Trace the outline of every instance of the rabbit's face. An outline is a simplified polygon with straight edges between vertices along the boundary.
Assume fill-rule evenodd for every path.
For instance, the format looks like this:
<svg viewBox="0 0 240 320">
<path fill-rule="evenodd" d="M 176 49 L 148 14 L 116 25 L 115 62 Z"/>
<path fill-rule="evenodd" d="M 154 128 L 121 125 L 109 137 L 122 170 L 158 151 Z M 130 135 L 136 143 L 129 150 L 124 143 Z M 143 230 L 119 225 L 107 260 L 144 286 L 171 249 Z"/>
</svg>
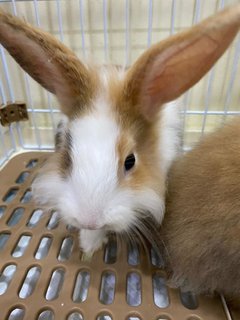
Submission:
<svg viewBox="0 0 240 320">
<path fill-rule="evenodd" d="M 108 69 L 104 68 L 99 75 L 99 86 L 88 108 L 89 111 L 81 116 L 66 122 L 59 132 L 59 143 L 57 147 L 58 160 L 54 169 L 40 175 L 33 185 L 34 193 L 38 201 L 58 210 L 66 222 L 85 229 L 97 229 L 102 228 L 119 232 L 126 231 L 138 224 L 139 219 L 151 215 L 159 223 L 163 217 L 166 164 L 170 161 L 168 152 L 162 152 L 162 150 L 173 150 L 172 143 L 177 141 L 177 130 L 174 130 L 175 134 L 168 142 L 163 139 L 163 135 L 170 135 L 168 129 L 169 123 L 163 123 L 164 116 L 160 116 L 155 122 L 149 123 L 141 117 L 137 117 L 129 111 L 127 115 L 122 112 L 123 108 L 131 109 L 124 98 L 123 90 L 124 84 L 124 73 L 112 68 Z M 172 118 L 176 119 L 176 113 L 173 107 Z M 170 143 L 163 147 L 162 143 Z"/>
</svg>

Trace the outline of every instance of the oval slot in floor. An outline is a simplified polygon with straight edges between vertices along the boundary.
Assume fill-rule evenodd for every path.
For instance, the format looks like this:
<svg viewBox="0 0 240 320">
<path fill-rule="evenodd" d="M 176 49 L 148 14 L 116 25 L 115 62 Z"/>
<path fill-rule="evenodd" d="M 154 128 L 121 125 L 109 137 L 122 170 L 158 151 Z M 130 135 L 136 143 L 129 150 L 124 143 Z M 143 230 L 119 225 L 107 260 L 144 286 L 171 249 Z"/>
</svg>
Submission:
<svg viewBox="0 0 240 320">
<path fill-rule="evenodd" d="M 64 282 L 65 271 L 62 269 L 58 269 L 53 272 L 53 273 L 47 289 L 46 295 L 46 299 L 49 300 L 54 300 L 58 298 L 60 292 Z"/>
<path fill-rule="evenodd" d="M 76 280 L 73 295 L 73 301 L 76 302 L 82 302 L 86 300 L 87 298 L 88 291 L 90 282 L 90 273 L 87 271 L 83 271 L 79 272 L 77 277 Z"/>
<path fill-rule="evenodd" d="M 185 292 L 181 290 L 180 291 L 180 299 L 182 304 L 187 308 L 191 310 L 197 309 L 198 308 L 198 304 L 197 299 L 195 295 L 189 291 Z"/>
<path fill-rule="evenodd" d="M 153 293 L 154 301 L 155 305 L 159 307 L 160 308 L 164 308 L 168 307 L 169 303 L 169 298 L 165 280 L 163 277 L 158 274 L 154 274 L 156 275 L 153 275 Z"/>
<path fill-rule="evenodd" d="M 127 277 L 127 303 L 131 306 L 137 306 L 141 304 L 141 278 L 139 274 L 134 272 L 130 273 L 129 273 Z"/>
<path fill-rule="evenodd" d="M 26 168 L 30 168 L 29 169 L 33 168 L 37 165 L 38 161 L 37 159 L 31 159 L 26 166 Z"/>
<path fill-rule="evenodd" d="M 36 227 L 38 223 L 42 217 L 43 215 L 43 211 L 40 209 L 38 209 L 34 211 L 33 212 L 30 219 L 29 220 L 27 224 L 27 227 L 32 228 Z"/>
<path fill-rule="evenodd" d="M 97 320 L 113 320 L 111 319 L 113 318 L 108 315 L 101 315 L 97 317 Z"/>
<path fill-rule="evenodd" d="M 117 242 L 115 237 L 111 237 L 109 241 L 105 247 L 104 258 L 104 262 L 107 264 L 112 264 L 116 262 L 117 258 Z"/>
<path fill-rule="evenodd" d="M 12 202 L 14 198 L 15 198 L 17 193 L 19 189 L 17 188 L 11 188 L 3 198 L 3 201 L 7 203 L 8 203 Z"/>
<path fill-rule="evenodd" d="M 25 204 L 31 201 L 32 197 L 32 192 L 29 190 L 27 190 L 24 194 L 20 201 L 21 203 Z"/>
<path fill-rule="evenodd" d="M 71 255 L 73 248 L 73 238 L 71 237 L 66 237 L 63 241 L 59 252 L 58 259 L 60 261 L 65 261 L 69 259 Z"/>
<path fill-rule="evenodd" d="M 0 275 L 0 295 L 3 295 L 7 290 L 13 278 L 17 268 L 16 265 L 11 264 L 7 266 L 6 266 L 3 271 Z"/>
<path fill-rule="evenodd" d="M 26 235 L 22 235 L 19 240 L 15 248 L 14 249 L 13 253 L 12 251 L 12 256 L 16 258 L 23 256 L 23 255 L 25 252 L 30 242 L 31 238 L 31 236 Z"/>
<path fill-rule="evenodd" d="M 79 313 L 77 312 L 73 312 L 75 313 L 70 314 L 67 319 L 68 320 L 84 320 L 83 316 Z"/>
<path fill-rule="evenodd" d="M 2 218 L 6 209 L 6 207 L 4 206 L 0 206 L 0 220 Z"/>
<path fill-rule="evenodd" d="M 0 251 L 3 250 L 10 236 L 10 233 L 1 233 L 0 236 Z"/>
<path fill-rule="evenodd" d="M 24 319 L 25 311 L 23 308 L 16 308 L 12 310 L 7 320 L 22 320 Z"/>
<path fill-rule="evenodd" d="M 38 317 L 38 320 L 55 320 L 54 317 L 54 313 L 50 310 L 45 310 L 41 312 Z"/>
<path fill-rule="evenodd" d="M 132 243 L 128 243 L 128 264 L 132 266 L 135 266 L 139 264 L 140 260 L 139 247 L 137 243 L 135 242 L 130 242 Z"/>
<path fill-rule="evenodd" d="M 21 173 L 16 180 L 17 185 L 18 184 L 21 184 L 25 182 L 30 174 L 29 172 L 25 171 Z"/>
<path fill-rule="evenodd" d="M 116 278 L 114 273 L 112 272 L 104 272 L 102 276 L 101 282 L 100 293 L 100 297 L 99 295 L 100 302 L 107 305 L 112 303 L 114 299 L 115 293 L 115 288 Z"/>
<path fill-rule="evenodd" d="M 37 250 L 35 254 L 35 258 L 38 260 L 40 260 L 46 257 L 48 253 L 52 243 L 52 238 L 48 237 L 43 237 L 40 242 L 38 246 Z"/>
<path fill-rule="evenodd" d="M 7 225 L 11 227 L 12 227 L 19 223 L 21 219 L 23 216 L 24 212 L 24 208 L 18 208 L 14 210 L 11 216 L 7 222 Z"/>
<path fill-rule="evenodd" d="M 51 230 L 57 228 L 57 227 L 59 223 L 59 216 L 57 212 L 56 211 L 52 212 L 52 213 L 47 225 L 47 229 Z"/>
<path fill-rule="evenodd" d="M 41 271 L 39 267 L 33 267 L 31 268 L 30 268 L 26 276 L 23 284 L 20 290 L 19 295 L 20 298 L 24 299 L 28 297 L 32 294 L 34 290 L 38 280 L 40 276 Z"/>
</svg>

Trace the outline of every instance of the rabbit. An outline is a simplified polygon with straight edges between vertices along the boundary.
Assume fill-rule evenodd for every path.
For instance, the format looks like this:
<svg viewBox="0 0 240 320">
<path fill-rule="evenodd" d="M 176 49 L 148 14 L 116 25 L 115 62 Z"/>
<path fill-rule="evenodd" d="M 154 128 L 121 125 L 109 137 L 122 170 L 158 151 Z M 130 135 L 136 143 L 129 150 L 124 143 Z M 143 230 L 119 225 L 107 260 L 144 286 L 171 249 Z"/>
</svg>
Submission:
<svg viewBox="0 0 240 320">
<path fill-rule="evenodd" d="M 37 204 L 50 210 L 56 209 L 67 224 L 72 224 L 79 229 L 80 249 L 90 256 L 106 242 L 108 233 L 112 231 L 121 234 L 138 234 L 137 230 L 143 228 L 145 219 L 152 217 L 158 226 L 164 217 L 166 181 L 169 166 L 179 151 L 180 131 L 177 103 L 172 102 L 201 79 L 228 47 L 239 30 L 240 20 L 240 5 L 228 9 L 177 35 L 172 36 L 152 46 L 141 55 L 133 65 L 128 68 L 117 68 L 113 66 L 100 66 L 82 63 L 73 52 L 49 34 L 22 21 L 5 12 L 0 11 L 0 42 L 26 72 L 47 90 L 56 95 L 65 118 L 58 131 L 58 146 L 50 159 L 39 173 L 32 186 L 34 197 Z"/>
<path fill-rule="evenodd" d="M 184 290 L 190 290 L 198 294 L 202 293 L 211 295 L 217 292 L 225 295 L 228 300 L 234 303 L 240 298 L 240 167 L 239 163 L 240 155 L 240 117 L 238 116 L 215 132 L 206 136 L 190 151 L 174 160 L 168 174 L 168 189 L 166 197 L 166 208 L 165 215 L 161 229 L 161 237 L 166 249 L 165 256 L 169 278 L 169 283 L 173 286 L 182 286 Z"/>
</svg>

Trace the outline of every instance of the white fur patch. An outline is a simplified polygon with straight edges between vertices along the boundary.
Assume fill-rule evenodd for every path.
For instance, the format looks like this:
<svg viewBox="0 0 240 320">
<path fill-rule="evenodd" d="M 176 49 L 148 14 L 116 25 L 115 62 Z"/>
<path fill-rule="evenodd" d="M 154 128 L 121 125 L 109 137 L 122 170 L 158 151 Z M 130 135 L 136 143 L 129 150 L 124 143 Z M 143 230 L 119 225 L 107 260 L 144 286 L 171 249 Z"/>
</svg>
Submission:
<svg viewBox="0 0 240 320">
<path fill-rule="evenodd" d="M 159 150 L 161 161 L 161 167 L 163 171 L 166 175 L 172 162 L 175 158 L 179 152 L 180 148 L 180 129 L 181 120 L 179 112 L 179 100 L 177 100 L 172 102 L 168 103 L 163 106 L 162 115 L 160 123 L 160 141 Z"/>
<path fill-rule="evenodd" d="M 71 205 L 71 214 L 77 219 L 81 212 L 81 223 L 85 228 L 90 227 L 102 227 L 104 222 L 102 217 L 105 205 L 110 201 L 117 186 L 118 155 L 116 153 L 116 146 L 119 133 L 119 129 L 114 119 L 101 113 L 95 112 L 88 116 L 73 121 L 69 127 L 72 138 L 72 150 L 71 154 L 72 162 L 72 172 L 66 182 L 66 188 L 65 192 L 69 198 L 67 205 L 69 208 Z"/>
<path fill-rule="evenodd" d="M 136 222 L 137 224 L 137 218 L 143 217 L 142 214 L 144 212 L 151 212 L 152 215 L 156 220 L 159 224 L 162 220 L 164 211 L 164 204 L 163 199 L 152 190 L 148 189 L 143 186 L 142 190 L 121 189 L 119 188 L 115 193 L 112 199 L 109 203 L 105 211 L 105 218 L 109 226 L 113 226 L 113 231 L 120 232 L 124 230 L 128 230 L 130 226 Z"/>
</svg>

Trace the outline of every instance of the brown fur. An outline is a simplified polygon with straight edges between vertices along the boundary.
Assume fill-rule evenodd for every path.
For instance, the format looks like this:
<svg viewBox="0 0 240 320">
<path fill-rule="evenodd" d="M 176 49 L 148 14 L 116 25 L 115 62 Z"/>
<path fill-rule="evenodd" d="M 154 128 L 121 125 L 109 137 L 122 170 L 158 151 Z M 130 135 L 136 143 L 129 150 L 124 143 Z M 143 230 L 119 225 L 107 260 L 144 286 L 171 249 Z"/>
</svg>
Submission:
<svg viewBox="0 0 240 320">
<path fill-rule="evenodd" d="M 166 212 L 162 230 L 164 242 L 167 248 L 168 267 L 172 274 L 172 282 L 176 284 L 186 284 L 196 292 L 212 293 L 216 291 L 223 293 L 228 297 L 240 296 L 240 117 L 234 121 L 205 138 L 191 151 L 176 160 L 170 171 L 166 207 Z"/>
<path fill-rule="evenodd" d="M 185 31 L 171 37 L 153 46 L 141 56 L 129 70 L 126 83 L 126 95 L 133 105 L 140 105 L 142 111 L 148 119 L 154 118 L 159 108 L 159 105 L 175 99 L 192 86 L 206 73 L 223 53 L 232 41 L 239 29 L 240 23 L 240 5 L 229 8 Z"/>
<path fill-rule="evenodd" d="M 163 194 L 165 190 L 165 179 L 160 167 L 158 146 L 160 143 L 159 129 L 155 125 L 150 125 L 143 120 L 142 127 L 140 120 L 138 125 L 135 123 L 122 128 L 124 133 L 120 139 L 117 146 L 120 159 L 119 164 L 119 171 L 123 173 L 119 175 L 119 182 L 122 187 L 129 187 L 132 189 L 142 189 L 144 186 L 154 190 L 158 194 Z M 124 171 L 124 162 L 126 158 L 130 153 L 134 153 L 136 156 L 136 166 L 132 169 L 131 173 L 126 179 Z M 133 137 L 132 141 L 129 137 Z"/>
<path fill-rule="evenodd" d="M 61 172 L 64 177 L 65 177 L 71 173 L 72 167 L 72 159 L 71 155 L 72 143 L 72 138 L 70 132 L 66 131 L 68 132 L 65 133 L 64 140 L 60 149 L 59 150 L 59 161 L 60 159 L 59 167 L 61 168 Z"/>
<path fill-rule="evenodd" d="M 66 47 L 59 41 L 49 34 L 20 20 L 19 18 L 7 14 L 0 10 L 0 42 L 23 68 L 27 72 L 44 87 L 51 92 L 57 95 L 61 103 L 62 111 L 67 115 L 71 117 L 76 116 L 85 106 L 89 106 L 90 99 L 93 97 L 96 85 L 95 73 L 85 67 L 71 50 Z"/>
</svg>

